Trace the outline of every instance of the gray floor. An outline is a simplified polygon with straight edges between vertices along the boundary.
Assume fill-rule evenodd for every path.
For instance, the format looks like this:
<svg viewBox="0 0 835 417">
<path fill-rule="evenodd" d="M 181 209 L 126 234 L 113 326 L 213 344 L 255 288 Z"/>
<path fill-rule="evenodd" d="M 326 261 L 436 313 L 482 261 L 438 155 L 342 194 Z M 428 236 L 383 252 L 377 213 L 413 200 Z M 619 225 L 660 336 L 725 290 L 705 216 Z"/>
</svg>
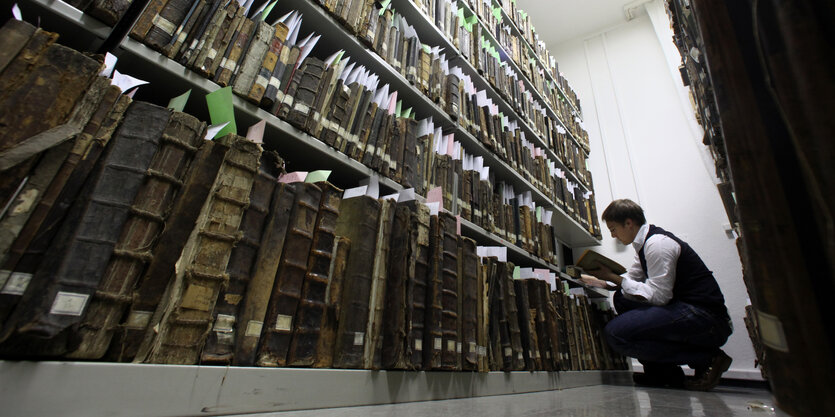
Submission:
<svg viewBox="0 0 835 417">
<path fill-rule="evenodd" d="M 721 416 L 789 416 L 774 407 L 774 403 L 768 391 L 758 389 L 731 387 L 720 387 L 710 392 L 694 392 L 678 390 L 602 385 L 536 393 L 397 404 L 261 414 L 256 416 L 297 417 L 319 416 L 330 417 L 443 416 L 474 417 L 525 416 L 619 417 L 636 416 L 644 417 Z"/>
</svg>

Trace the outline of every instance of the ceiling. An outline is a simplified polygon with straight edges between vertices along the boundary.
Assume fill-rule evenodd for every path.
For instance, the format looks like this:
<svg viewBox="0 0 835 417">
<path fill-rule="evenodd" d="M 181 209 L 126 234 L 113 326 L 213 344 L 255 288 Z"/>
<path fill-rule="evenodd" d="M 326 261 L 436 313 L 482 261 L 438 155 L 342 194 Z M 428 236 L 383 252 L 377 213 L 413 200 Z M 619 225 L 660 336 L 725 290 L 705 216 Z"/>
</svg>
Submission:
<svg viewBox="0 0 835 417">
<path fill-rule="evenodd" d="M 624 5 L 639 5 L 646 1 L 626 0 L 516 0 L 517 6 L 526 12 L 531 16 L 533 26 L 540 37 L 552 51 L 560 43 L 626 22 L 624 10 Z"/>
</svg>

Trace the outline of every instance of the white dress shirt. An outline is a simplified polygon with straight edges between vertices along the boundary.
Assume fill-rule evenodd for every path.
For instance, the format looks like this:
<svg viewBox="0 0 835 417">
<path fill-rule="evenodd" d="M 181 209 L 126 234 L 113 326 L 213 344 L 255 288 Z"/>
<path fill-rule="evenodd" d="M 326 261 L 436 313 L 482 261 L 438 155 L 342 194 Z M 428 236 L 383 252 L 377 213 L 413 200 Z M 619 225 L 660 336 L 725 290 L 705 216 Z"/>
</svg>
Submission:
<svg viewBox="0 0 835 417">
<path fill-rule="evenodd" d="M 632 245 L 636 252 L 635 258 L 632 266 L 622 275 L 624 279 L 621 285 L 624 296 L 635 301 L 647 302 L 653 305 L 665 305 L 672 299 L 674 286 L 677 261 L 681 251 L 680 245 L 674 240 L 666 236 L 659 234 L 654 235 L 646 239 L 649 226 L 646 222 L 639 230 Z M 647 275 L 643 272 L 638 254 L 643 246 L 647 266 Z"/>
</svg>

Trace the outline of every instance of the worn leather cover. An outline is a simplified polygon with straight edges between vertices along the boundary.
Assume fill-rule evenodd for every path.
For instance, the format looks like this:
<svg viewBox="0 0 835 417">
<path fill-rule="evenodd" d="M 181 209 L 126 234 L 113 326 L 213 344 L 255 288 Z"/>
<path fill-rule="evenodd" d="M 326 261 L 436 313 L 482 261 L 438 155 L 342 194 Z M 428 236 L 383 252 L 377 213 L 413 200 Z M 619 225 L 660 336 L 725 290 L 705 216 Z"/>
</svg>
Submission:
<svg viewBox="0 0 835 417">
<path fill-rule="evenodd" d="M 426 205 L 416 202 L 408 202 L 411 214 L 410 218 L 409 257 L 407 267 L 414 272 L 409 272 L 406 288 L 406 357 L 407 365 L 410 369 L 419 370 L 424 369 L 424 348 L 431 346 L 424 344 L 426 329 L 428 283 L 430 268 L 430 210 Z"/>
<path fill-rule="evenodd" d="M 270 206 L 277 179 L 284 171 L 284 160 L 274 151 L 265 151 L 261 154 L 258 174 L 255 178 L 249 197 L 250 203 L 243 215 L 240 230 L 243 236 L 233 249 L 226 271 L 229 276 L 229 283 L 220 293 L 212 314 L 213 326 L 201 354 L 201 364 L 211 364 L 228 365 L 232 364 L 237 334 L 235 330 L 239 311 L 252 275 L 266 221 L 270 212 Z"/>
<path fill-rule="evenodd" d="M 259 105 L 270 82 L 270 79 L 274 71 L 288 34 L 288 27 L 283 23 L 278 23 L 275 27 L 274 35 L 266 52 L 261 66 L 247 97 L 248 100 Z"/>
<path fill-rule="evenodd" d="M 37 29 L 36 27 L 27 22 L 14 19 L 9 19 L 0 29 L 0 74 L 5 69 L 8 64 L 12 62 L 15 58 L 24 48 L 35 33 Z"/>
<path fill-rule="evenodd" d="M 325 295 L 326 305 L 326 312 L 322 321 L 321 334 L 318 343 L 313 367 L 320 368 L 331 368 L 333 361 L 334 349 L 340 314 L 342 285 L 345 276 L 348 257 L 350 251 L 351 243 L 348 238 L 341 236 L 336 236 L 333 251 L 333 256 L 329 271 L 329 280 Z"/>
<path fill-rule="evenodd" d="M 180 62 L 185 66 L 197 71 L 209 55 L 213 43 L 221 29 L 222 23 L 227 16 L 226 8 L 231 6 L 228 2 L 224 3 L 222 0 L 214 3 L 208 10 L 201 24 L 198 29 L 192 42 L 184 52 L 180 58 Z"/>
<path fill-rule="evenodd" d="M 489 372 L 490 366 L 488 351 L 489 341 L 489 319 L 490 315 L 488 292 L 488 269 L 483 259 L 477 257 L 479 270 L 478 279 L 478 327 L 477 332 L 478 354 L 478 372 Z"/>
<path fill-rule="evenodd" d="M 438 216 L 432 216 L 429 225 L 429 271 L 427 277 L 426 308 L 424 326 L 424 369 L 429 370 L 439 369 L 442 364 L 442 356 L 444 348 L 443 341 L 443 283 L 444 237 L 442 225 Z"/>
<path fill-rule="evenodd" d="M 458 328 L 459 324 L 458 293 L 459 280 L 458 271 L 458 237 L 456 231 L 456 218 L 448 212 L 440 212 L 439 217 L 441 232 L 443 236 L 442 248 L 442 267 L 441 271 L 442 277 L 441 303 L 442 307 L 442 336 L 443 334 L 441 369 L 450 370 L 460 369 L 461 352 L 462 348 Z"/>
<path fill-rule="evenodd" d="M 203 139 L 206 125 L 198 119 L 184 113 L 174 112 L 161 135 L 160 147 L 150 164 L 145 182 L 139 190 L 130 209 L 130 213 L 100 283 L 90 301 L 90 305 L 76 333 L 81 340 L 79 348 L 68 356 L 75 358 L 97 359 L 105 354 L 113 331 L 129 302 L 132 290 L 152 259 L 154 249 L 192 161 Z"/>
<path fill-rule="evenodd" d="M 297 192 L 293 208 L 290 214 L 290 222 L 270 301 L 264 321 L 264 328 L 258 352 L 257 365 L 262 366 L 285 366 L 292 335 L 293 327 L 307 269 L 310 250 L 312 246 L 318 210 L 322 194 L 321 190 L 315 183 L 291 183 Z"/>
<path fill-rule="evenodd" d="M 130 206 L 144 179 L 145 173 L 158 146 L 160 136 L 170 116 L 170 111 L 145 103 L 134 103 L 107 152 L 70 210 L 47 250 L 50 256 L 43 256 L 29 286 L 12 314 L 6 322 L 3 331 L 4 340 L 13 333 L 18 337 L 52 338 L 70 326 L 79 322 L 103 273 L 129 212 Z M 27 343 L 14 343 L 16 349 L 26 349 Z"/>
<path fill-rule="evenodd" d="M 161 51 L 171 40 L 177 28 L 183 21 L 195 0 L 169 0 L 166 4 L 151 21 L 151 25 L 147 33 L 144 38 L 144 43 L 157 51 Z"/>
<path fill-rule="evenodd" d="M 292 108 L 288 108 L 286 119 L 289 123 L 303 130 L 306 125 L 317 94 L 319 93 L 319 85 L 325 69 L 324 62 L 314 57 L 308 57 L 302 66 L 297 72 L 301 72 L 300 79 L 295 89 Z"/>
<path fill-rule="evenodd" d="M 549 371 L 558 369 L 553 362 L 554 354 L 551 348 L 549 334 L 547 331 L 545 296 L 544 289 L 540 284 L 549 285 L 545 282 L 540 280 L 529 279 L 524 281 L 527 287 L 529 314 L 531 320 L 533 324 L 531 328 L 532 332 L 536 337 L 536 350 L 539 354 L 538 358 L 540 363 L 541 369 Z"/>
<path fill-rule="evenodd" d="M 157 15 L 161 12 L 168 2 L 170 0 L 150 0 L 148 4 L 133 26 L 130 33 L 130 37 L 139 41 L 143 40 L 153 25 L 153 22 Z M 128 2 L 124 10 L 126 11 L 130 3 Z"/>
<path fill-rule="evenodd" d="M 261 151 L 261 146 L 234 134 L 229 134 L 218 140 L 230 148 L 219 171 L 211 194 L 204 205 L 196 224 L 182 252 L 172 281 L 151 321 L 153 325 L 148 331 L 134 361 L 140 362 L 178 364 L 192 364 L 196 363 L 211 326 L 212 312 L 221 288 L 228 283 L 227 266 L 234 245 L 241 237 L 238 230 L 246 207 L 249 203 L 249 195 L 257 172 Z"/>
<path fill-rule="evenodd" d="M 234 364 L 238 366 L 255 366 L 257 357 L 257 352 L 267 311 L 275 281 L 280 259 L 284 246 L 289 227 L 290 213 L 296 198 L 297 189 L 290 184 L 278 183 L 275 189 L 270 206 L 270 210 L 261 239 L 256 262 L 252 269 L 250 282 L 247 288 L 243 306 L 239 309 L 239 317 L 236 321 L 236 343 L 234 357 Z"/>
<path fill-rule="evenodd" d="M 381 207 L 381 202 L 368 196 L 360 196 L 341 201 L 340 214 L 336 229 L 336 235 L 348 237 L 351 241 L 351 250 L 348 256 L 344 280 L 342 284 L 338 326 L 335 344 L 333 366 L 337 368 L 362 368 L 364 349 L 369 313 L 369 298 L 371 293 L 373 265 Z"/>
<path fill-rule="evenodd" d="M 243 97 L 247 97 L 258 75 L 265 56 L 269 48 L 275 33 L 275 28 L 262 20 L 258 22 L 246 53 L 242 55 L 242 60 L 237 71 L 236 76 L 232 84 L 234 93 Z"/>
<path fill-rule="evenodd" d="M 523 370 L 525 366 L 521 337 L 519 314 L 516 302 L 516 294 L 512 276 L 515 266 L 509 262 L 505 264 L 506 268 L 506 272 L 505 285 L 507 285 L 507 291 L 505 299 L 508 317 L 507 317 L 511 338 L 511 345 L 513 352 L 513 370 Z"/>
<path fill-rule="evenodd" d="M 327 295 L 330 282 L 330 272 L 331 266 L 334 262 L 334 245 L 336 241 L 335 230 L 343 190 L 328 182 L 320 182 L 316 184 L 322 191 L 318 207 L 318 212 L 314 229 L 313 241 L 307 263 L 307 269 L 294 322 L 293 333 L 287 360 L 287 364 L 291 366 L 312 366 L 317 356 L 317 351 L 322 330 L 322 326 L 328 307 Z"/>
<path fill-rule="evenodd" d="M 291 73 L 299 55 L 300 50 L 298 46 L 290 46 L 289 44 L 287 48 L 282 47 L 275 66 L 271 75 L 260 104 L 262 108 L 272 110 L 280 104 L 284 100 L 285 96 L 284 91 L 286 86 L 285 73 Z"/>
<path fill-rule="evenodd" d="M 222 86 L 228 86 L 237 72 L 239 64 L 245 52 L 256 25 L 251 19 L 243 19 L 241 25 L 231 40 L 231 48 L 228 55 L 222 61 L 220 66 L 215 73 L 215 81 Z"/>
<path fill-rule="evenodd" d="M 203 13 L 209 5 L 208 0 L 193 1 L 187 14 L 183 21 L 174 33 L 171 40 L 164 46 L 160 52 L 169 58 L 174 59 L 177 57 L 182 47 L 190 42 L 189 36 L 200 22 Z"/>
<path fill-rule="evenodd" d="M 478 352 L 479 300 L 480 296 L 478 284 L 480 264 L 476 251 L 476 244 L 474 240 L 464 237 L 460 237 L 461 249 L 459 284 L 460 291 L 458 295 L 460 308 L 459 309 L 461 354 L 461 369 L 466 370 L 478 370 Z"/>
<path fill-rule="evenodd" d="M 378 370 L 382 368 L 381 353 L 383 341 L 382 336 L 383 321 L 390 319 L 384 316 L 385 299 L 387 295 L 386 280 L 389 273 L 389 264 L 390 242 L 393 218 L 395 209 L 395 199 L 381 199 L 381 208 L 378 226 L 372 278 L 372 284 L 369 302 L 369 314 L 363 358 L 363 368 Z"/>
<path fill-rule="evenodd" d="M 212 79 L 216 77 L 219 71 L 225 67 L 233 68 L 237 61 L 232 61 L 228 59 L 234 46 L 234 40 L 236 40 L 244 21 L 248 20 L 244 15 L 245 8 L 236 4 L 236 2 L 230 2 L 223 10 L 222 18 L 219 29 L 211 43 L 207 43 L 202 47 L 208 50 L 208 54 L 200 60 L 197 61 L 194 69 L 197 73 L 207 78 Z"/>
<path fill-rule="evenodd" d="M 512 351 L 504 299 L 504 287 L 502 283 L 504 271 L 504 265 L 499 263 L 495 257 L 489 257 L 486 263 L 487 267 L 489 314 L 489 354 L 490 370 L 512 370 Z"/>
<path fill-rule="evenodd" d="M 520 331 L 523 357 L 524 369 L 530 371 L 537 370 L 536 357 L 537 348 L 534 341 L 535 335 L 535 327 L 531 329 L 531 322 L 529 298 L 528 290 L 526 280 L 515 279 L 511 282 L 515 289 L 518 320 Z"/>
<path fill-rule="evenodd" d="M 319 137 L 320 132 L 322 128 L 323 118 L 328 113 L 327 106 L 330 101 L 333 92 L 336 86 L 336 81 L 339 74 L 344 66 L 343 62 L 333 64 L 327 68 L 321 77 L 320 81 L 308 119 L 305 124 L 304 131 L 315 137 Z"/>
<path fill-rule="evenodd" d="M 319 138 L 332 147 L 336 147 L 339 136 L 339 128 L 346 121 L 348 108 L 347 107 L 350 97 L 348 88 L 343 85 L 341 79 L 337 84 L 329 107 L 329 111 L 323 122 L 324 127 Z"/>
<path fill-rule="evenodd" d="M 408 309 L 407 302 L 407 283 L 414 279 L 414 263 L 410 263 L 410 252 L 413 246 L 410 232 L 411 220 L 411 210 L 407 203 L 398 203 L 395 209 L 391 231 L 389 256 L 388 261 L 389 269 L 386 281 L 386 293 L 384 311 L 384 319 L 382 323 L 382 368 L 387 369 L 407 369 L 407 330 L 406 314 Z"/>
</svg>

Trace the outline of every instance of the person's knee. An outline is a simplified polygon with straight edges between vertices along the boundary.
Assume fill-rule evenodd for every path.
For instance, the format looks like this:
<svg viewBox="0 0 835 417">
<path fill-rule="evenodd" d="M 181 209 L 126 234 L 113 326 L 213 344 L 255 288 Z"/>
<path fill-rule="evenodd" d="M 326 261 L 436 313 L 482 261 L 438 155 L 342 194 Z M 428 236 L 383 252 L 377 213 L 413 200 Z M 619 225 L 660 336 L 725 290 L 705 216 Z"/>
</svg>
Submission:
<svg viewBox="0 0 835 417">
<path fill-rule="evenodd" d="M 630 345 L 628 340 L 629 334 L 616 317 L 606 325 L 604 329 L 604 335 L 607 342 L 612 348 L 621 353 Z"/>
</svg>

